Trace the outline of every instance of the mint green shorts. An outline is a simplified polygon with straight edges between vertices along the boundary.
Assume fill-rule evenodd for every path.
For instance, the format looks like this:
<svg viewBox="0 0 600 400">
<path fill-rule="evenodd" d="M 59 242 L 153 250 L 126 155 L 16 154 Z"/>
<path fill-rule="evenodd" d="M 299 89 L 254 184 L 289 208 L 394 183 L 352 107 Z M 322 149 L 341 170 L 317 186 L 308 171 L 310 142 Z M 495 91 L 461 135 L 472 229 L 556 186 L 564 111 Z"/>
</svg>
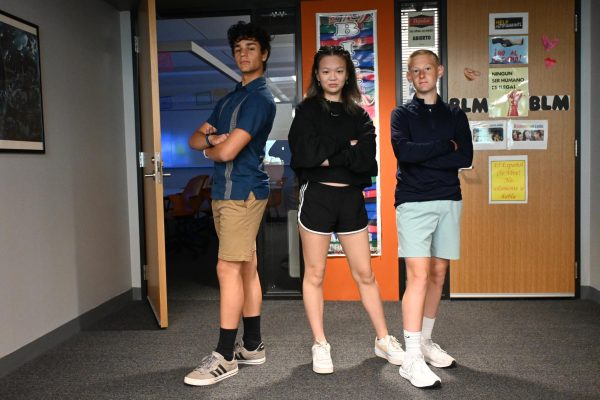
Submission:
<svg viewBox="0 0 600 400">
<path fill-rule="evenodd" d="M 462 201 L 440 200 L 438 201 L 412 202 L 400 204 L 396 209 L 396 220 L 398 235 L 398 257 L 435 257 L 444 259 L 455 260 L 460 258 L 460 222 L 462 207 Z"/>
</svg>

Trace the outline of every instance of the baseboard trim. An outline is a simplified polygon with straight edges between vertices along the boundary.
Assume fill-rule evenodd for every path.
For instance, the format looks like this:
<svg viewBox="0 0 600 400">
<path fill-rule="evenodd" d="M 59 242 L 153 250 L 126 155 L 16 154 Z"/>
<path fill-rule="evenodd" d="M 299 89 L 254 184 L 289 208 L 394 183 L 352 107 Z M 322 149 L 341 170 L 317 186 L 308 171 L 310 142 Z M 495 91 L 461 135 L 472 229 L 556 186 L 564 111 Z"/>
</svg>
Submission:
<svg viewBox="0 0 600 400">
<path fill-rule="evenodd" d="M 499 298 L 497 299 L 506 298 L 574 298 L 576 294 L 565 292 L 559 292 L 555 293 L 553 292 L 551 293 L 450 293 L 450 298 L 452 299 L 473 298 L 471 299 L 484 298 Z"/>
<path fill-rule="evenodd" d="M 103 318 L 120 309 L 135 298 L 137 288 L 133 288 L 107 301 L 93 309 L 68 322 L 52 331 L 0 359 L 0 378 L 7 375 L 21 366 L 60 344 Z M 141 300 L 141 288 L 139 294 Z"/>
<path fill-rule="evenodd" d="M 581 299 L 586 300 L 590 300 L 596 303 L 600 304 L 600 290 L 590 286 L 581 286 Z"/>
</svg>

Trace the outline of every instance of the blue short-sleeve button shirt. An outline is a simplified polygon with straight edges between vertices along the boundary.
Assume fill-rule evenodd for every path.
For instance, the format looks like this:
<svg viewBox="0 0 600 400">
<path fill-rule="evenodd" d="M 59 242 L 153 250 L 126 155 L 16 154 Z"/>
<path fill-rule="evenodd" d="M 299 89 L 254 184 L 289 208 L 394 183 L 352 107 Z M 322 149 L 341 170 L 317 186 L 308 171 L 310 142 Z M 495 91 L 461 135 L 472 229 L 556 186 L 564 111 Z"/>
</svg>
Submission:
<svg viewBox="0 0 600 400">
<path fill-rule="evenodd" d="M 212 189 L 212 198 L 219 200 L 246 200 L 252 191 L 257 199 L 266 199 L 269 195 L 269 178 L 263 167 L 264 152 L 266 141 L 273 125 L 276 109 L 272 94 L 268 90 L 265 77 L 260 77 L 243 86 L 241 82 L 237 84 L 235 90 L 228 94 L 218 102 L 207 122 L 216 128 L 218 133 L 228 133 L 237 128 L 243 129 L 252 136 L 252 140 L 244 147 L 233 161 L 227 162 L 215 162 Z"/>
</svg>

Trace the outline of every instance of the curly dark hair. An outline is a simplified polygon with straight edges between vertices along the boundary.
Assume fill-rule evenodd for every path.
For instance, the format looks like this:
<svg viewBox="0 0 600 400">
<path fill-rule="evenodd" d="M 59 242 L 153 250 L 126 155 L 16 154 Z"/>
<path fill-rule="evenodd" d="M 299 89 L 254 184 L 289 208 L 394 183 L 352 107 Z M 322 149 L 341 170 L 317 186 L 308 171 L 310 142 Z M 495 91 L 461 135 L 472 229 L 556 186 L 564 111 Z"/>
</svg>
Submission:
<svg viewBox="0 0 600 400">
<path fill-rule="evenodd" d="M 228 29 L 227 34 L 230 47 L 233 55 L 235 44 L 241 40 L 255 40 L 260 44 L 261 52 L 268 51 L 267 58 L 263 63 L 263 70 L 266 71 L 267 67 L 267 62 L 271 52 L 271 37 L 265 29 L 254 23 L 247 23 L 243 21 L 240 21 L 233 25 Z"/>
<path fill-rule="evenodd" d="M 320 62 L 323 57 L 328 56 L 339 56 L 344 60 L 347 73 L 347 83 L 342 87 L 341 99 L 347 112 L 352 113 L 356 113 L 361 109 L 360 105 L 362 97 L 357 81 L 356 71 L 349 52 L 340 46 L 321 46 L 315 55 L 312 67 L 311 82 L 305 98 L 317 97 L 321 99 L 324 107 L 327 108 L 326 102 L 324 99 L 324 92 L 322 87 L 317 80 L 317 76 Z"/>
</svg>

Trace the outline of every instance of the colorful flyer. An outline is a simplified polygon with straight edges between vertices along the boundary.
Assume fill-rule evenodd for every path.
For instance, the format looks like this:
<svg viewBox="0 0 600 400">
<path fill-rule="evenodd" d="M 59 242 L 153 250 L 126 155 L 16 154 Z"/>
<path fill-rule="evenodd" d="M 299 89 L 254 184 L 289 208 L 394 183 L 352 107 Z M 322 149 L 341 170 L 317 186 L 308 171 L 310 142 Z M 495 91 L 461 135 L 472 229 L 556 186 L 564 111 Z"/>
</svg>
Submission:
<svg viewBox="0 0 600 400">
<path fill-rule="evenodd" d="M 519 117 L 528 116 L 529 103 L 528 68 L 523 66 L 520 68 L 489 68 L 489 75 L 488 114 L 490 118 Z"/>
<path fill-rule="evenodd" d="M 408 12 L 408 47 L 435 47 L 435 34 L 434 19 L 435 13 L 433 12 L 416 11 L 416 12 Z"/>
<path fill-rule="evenodd" d="M 528 64 L 528 36 L 491 36 L 489 39 L 489 64 Z"/>
<path fill-rule="evenodd" d="M 508 137 L 509 135 L 508 146 L 509 149 L 527 149 L 546 150 L 548 141 L 548 120 L 509 120 L 508 125 Z"/>
<path fill-rule="evenodd" d="M 489 156 L 489 204 L 523 204 L 528 202 L 528 184 L 527 155 L 516 155 L 512 156 Z"/>
<path fill-rule="evenodd" d="M 528 34 L 528 13 L 491 13 L 489 16 L 489 35 L 521 35 Z"/>
<path fill-rule="evenodd" d="M 473 150 L 503 150 L 507 148 L 506 128 L 507 120 L 496 120 L 494 121 L 468 121 L 472 132 L 473 146 Z"/>
<path fill-rule="evenodd" d="M 341 46 L 349 52 L 355 65 L 358 84 L 362 94 L 363 107 L 373 120 L 375 126 L 379 127 L 378 112 L 378 87 L 376 25 L 376 10 L 339 13 L 316 13 L 317 29 L 317 48 L 324 45 L 333 46 Z M 367 212 L 369 220 L 368 225 L 368 231 L 372 255 L 381 255 L 380 199 L 377 178 L 373 178 L 373 182 L 371 186 L 365 189 L 364 193 Z M 329 250 L 329 255 L 344 255 L 340 242 L 334 234 Z"/>
</svg>

